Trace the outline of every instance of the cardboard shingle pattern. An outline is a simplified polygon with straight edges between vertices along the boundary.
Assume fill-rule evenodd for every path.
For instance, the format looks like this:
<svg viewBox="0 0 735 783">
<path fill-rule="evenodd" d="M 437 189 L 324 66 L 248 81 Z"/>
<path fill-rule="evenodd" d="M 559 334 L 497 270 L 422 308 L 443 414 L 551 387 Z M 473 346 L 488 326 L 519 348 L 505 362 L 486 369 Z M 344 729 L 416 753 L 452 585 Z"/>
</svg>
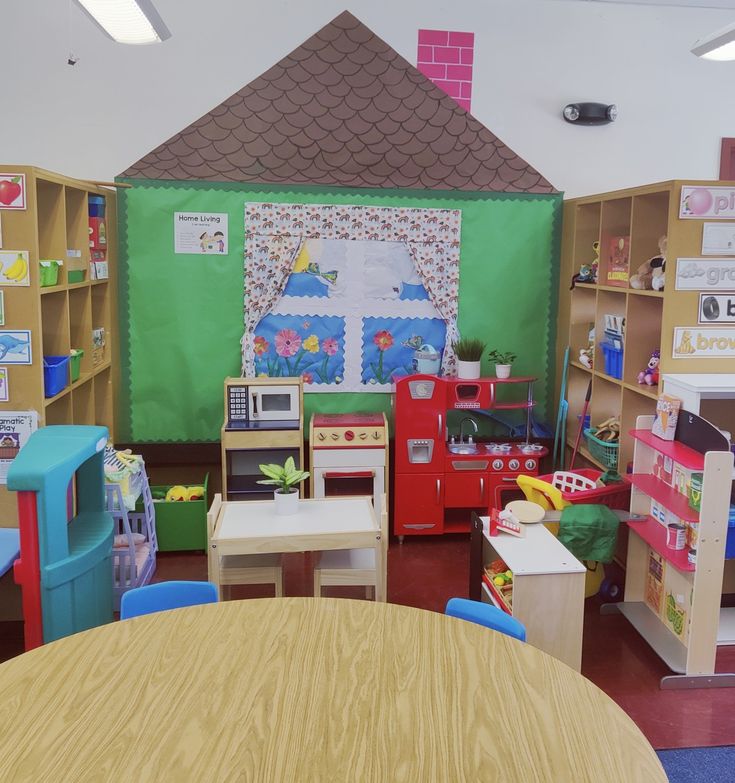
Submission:
<svg viewBox="0 0 735 783">
<path fill-rule="evenodd" d="M 344 12 L 254 81 L 131 166 L 120 177 L 164 180 L 194 180 L 275 184 L 311 184 L 357 188 L 405 188 L 501 192 L 556 193 L 548 181 L 350 13 Z"/>
</svg>

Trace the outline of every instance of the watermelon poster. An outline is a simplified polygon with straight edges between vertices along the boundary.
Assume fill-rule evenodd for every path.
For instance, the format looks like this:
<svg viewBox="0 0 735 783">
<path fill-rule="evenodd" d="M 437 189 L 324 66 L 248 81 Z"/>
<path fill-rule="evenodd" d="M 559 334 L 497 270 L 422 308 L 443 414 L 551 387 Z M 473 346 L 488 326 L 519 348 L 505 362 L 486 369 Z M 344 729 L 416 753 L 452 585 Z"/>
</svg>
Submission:
<svg viewBox="0 0 735 783">
<path fill-rule="evenodd" d="M 0 173 L 0 209 L 7 209 L 26 210 L 26 182 L 24 174 Z"/>
</svg>

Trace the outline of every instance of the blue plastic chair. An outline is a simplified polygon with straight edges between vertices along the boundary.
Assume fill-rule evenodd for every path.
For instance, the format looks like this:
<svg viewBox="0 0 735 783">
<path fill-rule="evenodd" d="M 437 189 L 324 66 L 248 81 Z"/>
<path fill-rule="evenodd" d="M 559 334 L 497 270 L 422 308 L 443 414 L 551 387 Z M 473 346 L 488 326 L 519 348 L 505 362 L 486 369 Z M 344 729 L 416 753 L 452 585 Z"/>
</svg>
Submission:
<svg viewBox="0 0 735 783">
<path fill-rule="evenodd" d="M 178 608 L 209 603 L 214 603 L 218 600 L 216 586 L 210 582 L 202 581 L 170 581 L 151 584 L 129 590 L 122 595 L 120 607 L 120 619 L 123 620 L 142 615 Z"/>
<path fill-rule="evenodd" d="M 446 605 L 445 615 L 454 617 L 486 627 L 524 642 L 526 641 L 526 630 L 524 625 L 519 621 L 493 605 L 462 598 L 451 598 Z"/>
</svg>

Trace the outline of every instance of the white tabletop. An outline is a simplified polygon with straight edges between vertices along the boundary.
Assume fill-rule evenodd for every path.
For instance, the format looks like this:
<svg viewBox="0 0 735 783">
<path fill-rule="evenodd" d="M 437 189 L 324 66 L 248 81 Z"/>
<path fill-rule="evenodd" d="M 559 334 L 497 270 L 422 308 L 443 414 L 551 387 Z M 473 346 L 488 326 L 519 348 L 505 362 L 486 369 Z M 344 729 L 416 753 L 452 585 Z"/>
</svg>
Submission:
<svg viewBox="0 0 735 783">
<path fill-rule="evenodd" d="M 285 516 L 276 515 L 274 501 L 224 502 L 221 518 L 213 536 L 213 540 L 246 538 L 250 540 L 297 537 L 316 533 L 328 535 L 332 534 L 372 532 L 380 530 L 369 497 L 346 497 L 326 499 L 300 499 L 297 514 Z"/>
<path fill-rule="evenodd" d="M 516 537 L 500 531 L 497 536 L 489 537 L 488 532 L 489 517 L 481 517 L 485 537 L 514 575 L 525 575 L 586 572 L 586 569 L 542 523 L 522 525 L 525 533 L 524 537 Z"/>
</svg>

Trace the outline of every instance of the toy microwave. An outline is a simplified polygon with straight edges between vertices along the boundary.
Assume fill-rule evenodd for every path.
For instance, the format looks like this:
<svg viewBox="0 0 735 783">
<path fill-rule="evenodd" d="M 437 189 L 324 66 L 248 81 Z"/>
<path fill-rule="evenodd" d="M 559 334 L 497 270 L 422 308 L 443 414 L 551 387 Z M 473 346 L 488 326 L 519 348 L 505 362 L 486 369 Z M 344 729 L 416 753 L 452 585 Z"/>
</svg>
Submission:
<svg viewBox="0 0 735 783">
<path fill-rule="evenodd" d="M 261 426 L 268 422 L 277 422 L 287 425 L 298 426 L 301 418 L 302 382 L 301 378 L 226 378 L 225 383 L 225 410 L 228 429 L 244 429 Z"/>
</svg>

